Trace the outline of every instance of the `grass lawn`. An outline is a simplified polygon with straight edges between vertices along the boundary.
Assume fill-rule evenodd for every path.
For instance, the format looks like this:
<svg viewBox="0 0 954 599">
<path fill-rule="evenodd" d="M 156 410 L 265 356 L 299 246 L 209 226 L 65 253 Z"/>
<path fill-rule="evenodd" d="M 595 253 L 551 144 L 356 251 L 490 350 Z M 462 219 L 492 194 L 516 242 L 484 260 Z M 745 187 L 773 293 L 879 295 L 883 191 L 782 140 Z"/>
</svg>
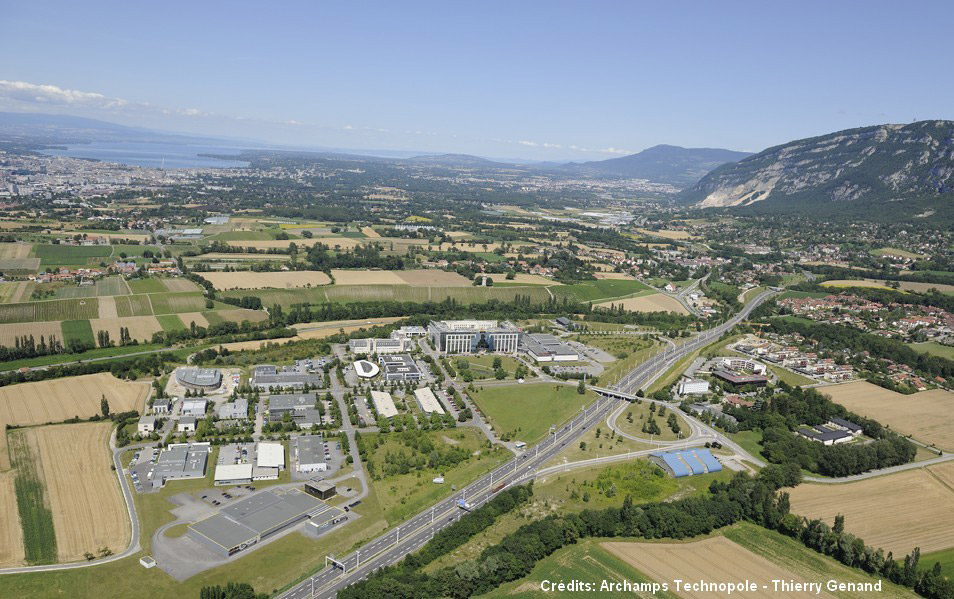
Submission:
<svg viewBox="0 0 954 599">
<path fill-rule="evenodd" d="M 500 358 L 501 362 L 501 367 L 507 372 L 508 378 L 512 378 L 516 369 L 520 365 L 519 361 L 512 357 L 501 355 L 488 355 L 478 356 L 468 356 L 457 358 L 450 361 L 452 365 L 459 373 L 461 369 L 457 366 L 460 360 L 466 361 L 470 370 L 474 376 L 475 380 L 495 378 L 495 371 L 493 365 L 495 358 Z"/>
<path fill-rule="evenodd" d="M 470 453 L 480 451 L 479 455 L 473 456 L 453 467 L 431 468 L 427 467 L 420 471 L 414 470 L 406 474 L 389 475 L 372 482 L 380 502 L 383 515 L 392 525 L 417 512 L 451 492 L 451 485 L 461 487 L 506 461 L 511 456 L 510 452 L 502 448 L 487 449 L 487 438 L 478 429 L 461 427 L 457 429 L 431 431 L 427 433 L 434 443 L 447 449 L 454 447 L 465 449 Z M 370 461 L 379 465 L 384 464 L 388 453 L 401 453 L 413 455 L 415 451 L 398 441 L 396 433 L 385 435 L 385 441 L 371 452 Z M 436 484 L 431 481 L 438 476 L 444 476 L 445 484 Z M 366 436 L 371 439 L 380 433 Z"/>
<path fill-rule="evenodd" d="M 655 447 L 647 442 L 636 441 L 619 436 L 611 436 L 612 432 L 603 425 L 591 429 L 577 440 L 567 446 L 544 466 L 548 467 L 564 463 L 564 459 L 569 462 L 623 454 L 632 451 L 641 451 Z M 586 444 L 585 450 L 580 448 L 581 441 Z M 597 428 L 601 432 L 597 438 Z"/>
<path fill-rule="evenodd" d="M 728 435 L 729 438 L 744 449 L 754 457 L 761 458 L 760 452 L 762 448 L 760 444 L 762 437 L 761 431 L 753 430 L 748 431 L 742 431 Z"/>
<path fill-rule="evenodd" d="M 913 259 L 921 259 L 925 257 L 924 255 L 915 253 L 901 249 L 885 247 L 871 250 L 870 254 L 874 256 L 892 256 Z"/>
<path fill-rule="evenodd" d="M 645 402 L 629 404 L 615 424 L 625 433 L 635 436 L 650 439 L 650 434 L 642 432 L 642 427 L 650 417 L 650 406 L 655 405 L 650 402 Z M 664 417 L 655 417 L 656 422 L 662 432 L 651 437 L 656 440 L 667 441 L 675 440 L 679 438 L 668 426 L 667 421 L 670 413 L 676 413 L 667 408 Z M 688 423 L 677 413 L 677 420 L 684 436 L 689 431 Z M 632 415 L 632 423 L 627 417 Z M 655 411 L 658 415 L 659 408 Z"/>
<path fill-rule="evenodd" d="M 954 347 L 945 345 L 935 342 L 924 342 L 922 343 L 911 343 L 907 345 L 919 353 L 925 353 L 941 357 L 950 360 L 954 360 Z"/>
<path fill-rule="evenodd" d="M 133 279 L 128 281 L 128 285 L 134 294 L 153 293 L 161 293 L 166 291 L 166 290 L 161 280 L 155 277 L 149 277 L 151 278 L 139 279 Z"/>
<path fill-rule="evenodd" d="M 648 359 L 656 351 L 660 344 L 652 340 L 645 340 L 635 335 L 584 335 L 575 335 L 574 340 L 603 350 L 618 358 L 613 362 L 605 365 L 606 369 L 599 375 L 600 380 L 606 384 L 612 384 L 622 375 L 628 372 L 640 363 Z"/>
<path fill-rule="evenodd" d="M 72 340 L 83 343 L 94 343 L 94 338 L 91 326 L 89 320 L 68 320 L 61 323 L 64 344 L 68 344 Z"/>
<path fill-rule="evenodd" d="M 531 443 L 548 434 L 550 425 L 559 425 L 578 413 L 582 406 L 588 405 L 597 399 L 597 395 L 588 389 L 584 395 L 577 394 L 576 387 L 560 384 L 526 384 L 484 388 L 471 395 L 479 409 L 492 424 L 497 434 L 511 433 L 513 439 Z"/>
<path fill-rule="evenodd" d="M 179 316 L 175 314 L 164 314 L 156 317 L 161 326 L 163 331 L 178 331 L 185 330 L 186 328 Z"/>
<path fill-rule="evenodd" d="M 777 376 L 779 380 L 784 382 L 792 386 L 812 385 L 818 382 L 816 380 L 794 372 L 782 367 L 767 364 L 770 371 Z"/>
<path fill-rule="evenodd" d="M 954 577 L 954 548 L 950 548 L 943 550 L 926 554 L 922 554 L 920 563 L 928 567 L 932 567 L 935 562 L 941 563 L 942 573 L 949 578 Z"/>
<path fill-rule="evenodd" d="M 593 583 L 599 587 L 599 581 L 605 580 L 616 583 L 626 581 L 636 583 L 653 581 L 635 569 L 602 548 L 598 539 L 587 539 L 577 544 L 562 548 L 537 563 L 529 575 L 524 578 L 507 583 L 488 593 L 480 596 L 484 599 L 501 599 L 506 597 L 537 598 L 550 597 L 553 593 L 543 592 L 540 587 L 543 581 L 565 581 L 578 580 Z M 639 596 L 631 591 L 586 592 L 571 593 L 583 597 L 597 597 L 615 599 L 628 599 Z M 674 599 L 678 596 L 666 590 L 650 596 L 661 599 Z"/>
</svg>

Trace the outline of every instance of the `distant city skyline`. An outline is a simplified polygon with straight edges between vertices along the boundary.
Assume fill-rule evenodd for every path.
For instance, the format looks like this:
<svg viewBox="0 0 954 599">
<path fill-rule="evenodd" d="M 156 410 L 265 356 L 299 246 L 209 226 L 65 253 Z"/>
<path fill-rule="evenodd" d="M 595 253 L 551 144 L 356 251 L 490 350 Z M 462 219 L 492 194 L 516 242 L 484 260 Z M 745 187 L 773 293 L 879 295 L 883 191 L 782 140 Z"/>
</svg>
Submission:
<svg viewBox="0 0 954 599">
<path fill-rule="evenodd" d="M 153 129 L 305 147 L 474 154 L 493 158 L 541 160 L 600 160 L 633 153 L 658 144 L 756 151 L 788 141 L 864 125 L 954 118 L 954 84 L 945 75 L 954 6 L 941 2 L 865 2 L 774 4 L 770 3 L 488 2 L 464 5 L 434 2 L 390 3 L 182 3 L 146 4 L 110 1 L 89 5 L 56 1 L 43 3 L 6 3 L 0 28 L 0 110 L 75 115 Z"/>
</svg>

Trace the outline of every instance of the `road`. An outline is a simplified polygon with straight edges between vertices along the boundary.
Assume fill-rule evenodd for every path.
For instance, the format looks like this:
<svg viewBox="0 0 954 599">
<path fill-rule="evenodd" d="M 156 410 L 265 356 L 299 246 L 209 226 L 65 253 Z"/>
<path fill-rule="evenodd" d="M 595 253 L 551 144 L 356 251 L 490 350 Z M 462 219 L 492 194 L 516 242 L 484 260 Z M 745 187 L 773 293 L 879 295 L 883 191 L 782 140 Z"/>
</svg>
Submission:
<svg viewBox="0 0 954 599">
<path fill-rule="evenodd" d="M 342 567 L 329 566 L 279 596 L 284 599 L 300 599 L 308 597 L 332 598 L 338 590 L 365 578 L 373 571 L 383 566 L 395 563 L 424 544 L 438 531 L 449 525 L 466 512 L 458 506 L 458 500 L 467 502 L 471 509 L 479 506 L 493 495 L 493 490 L 501 485 L 508 486 L 529 476 L 558 453 L 569 443 L 600 422 L 619 402 L 611 398 L 601 398 L 553 434 L 525 452 L 411 518 L 396 528 L 385 533 L 348 555 L 335 557 Z"/>
</svg>

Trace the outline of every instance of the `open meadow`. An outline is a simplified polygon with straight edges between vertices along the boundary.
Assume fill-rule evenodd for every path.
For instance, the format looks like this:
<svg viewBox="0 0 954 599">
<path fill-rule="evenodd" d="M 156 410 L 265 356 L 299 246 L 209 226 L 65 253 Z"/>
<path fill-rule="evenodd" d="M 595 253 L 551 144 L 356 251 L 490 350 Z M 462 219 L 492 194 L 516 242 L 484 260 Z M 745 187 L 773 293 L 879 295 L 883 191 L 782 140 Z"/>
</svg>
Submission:
<svg viewBox="0 0 954 599">
<path fill-rule="evenodd" d="M 113 423 L 97 422 L 27 428 L 23 433 L 30 437 L 37 447 L 52 514 L 56 541 L 57 558 L 60 562 L 81 560 L 86 552 L 95 554 L 101 548 L 107 547 L 117 553 L 125 549 L 131 539 L 128 517 L 115 472 L 111 469 L 112 459 L 107 446 Z"/>
<path fill-rule="evenodd" d="M 820 284 L 825 287 L 842 288 L 855 287 L 859 287 L 883 289 L 892 289 L 888 285 L 889 281 L 876 279 L 839 279 L 826 281 Z M 954 285 L 935 283 L 929 283 L 905 281 L 897 281 L 901 290 L 922 293 L 926 292 L 932 288 L 946 294 L 950 294 L 954 293 Z"/>
<path fill-rule="evenodd" d="M 821 391 L 837 403 L 858 414 L 877 420 L 897 432 L 908 435 L 921 442 L 934 445 L 947 450 L 954 450 L 954 393 L 939 389 L 920 392 L 910 395 L 901 394 L 864 381 L 856 381 L 848 383 L 824 387 Z"/>
<path fill-rule="evenodd" d="M 575 386 L 560 384 L 547 383 L 545 384 L 519 384 L 515 385 L 479 387 L 477 393 L 472 394 L 472 398 L 482 413 L 490 422 L 498 435 L 508 434 L 512 439 L 531 443 L 538 440 L 548 433 L 551 425 L 560 425 L 597 399 L 596 394 L 588 390 L 583 396 L 578 393 Z"/>
<path fill-rule="evenodd" d="M 819 518 L 831 525 L 837 514 L 845 515 L 845 529 L 863 539 L 870 545 L 894 552 L 895 556 L 902 556 L 918 546 L 924 553 L 954 546 L 954 489 L 941 482 L 931 468 L 912 470 L 845 484 L 802 484 L 789 490 L 793 513 L 811 518 Z M 952 474 L 949 469 L 940 471 L 945 477 Z"/>
</svg>

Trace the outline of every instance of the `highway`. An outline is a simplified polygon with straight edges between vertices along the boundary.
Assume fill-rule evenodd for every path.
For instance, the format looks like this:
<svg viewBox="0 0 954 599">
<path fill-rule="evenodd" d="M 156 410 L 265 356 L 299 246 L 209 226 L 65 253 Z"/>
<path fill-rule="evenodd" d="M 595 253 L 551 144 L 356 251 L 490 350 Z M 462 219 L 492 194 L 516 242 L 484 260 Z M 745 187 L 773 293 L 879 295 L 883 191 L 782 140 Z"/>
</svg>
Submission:
<svg viewBox="0 0 954 599">
<path fill-rule="evenodd" d="M 598 392 L 606 394 L 553 434 L 508 462 L 380 536 L 346 556 L 331 556 L 335 561 L 278 596 L 282 599 L 331 598 L 336 596 L 337 591 L 363 579 L 378 568 L 396 563 L 428 541 L 436 532 L 449 525 L 466 511 L 457 504 L 465 501 L 471 509 L 478 507 L 500 489 L 528 478 L 569 444 L 617 409 L 627 404 L 627 390 L 641 388 L 647 381 L 658 376 L 682 357 L 712 342 L 745 318 L 756 307 L 776 292 L 766 291 L 755 298 L 736 315 L 724 323 L 696 335 L 683 344 L 672 347 L 643 363 L 628 374 L 611 390 L 594 388 Z M 692 435 L 681 442 L 693 444 L 712 434 L 703 426 L 692 426 Z"/>
<path fill-rule="evenodd" d="M 533 447 L 429 508 L 346 556 L 335 556 L 338 566 L 330 565 L 279 596 L 283 599 L 322 598 L 333 598 L 338 590 L 365 578 L 373 571 L 383 566 L 395 563 L 424 544 L 437 532 L 461 517 L 467 511 L 458 506 L 459 501 L 467 502 L 470 509 L 477 508 L 493 495 L 493 489 L 499 490 L 500 485 L 508 486 L 527 477 L 561 451 L 569 443 L 600 422 L 620 401 L 610 398 L 600 398 L 561 428 Z"/>
</svg>

